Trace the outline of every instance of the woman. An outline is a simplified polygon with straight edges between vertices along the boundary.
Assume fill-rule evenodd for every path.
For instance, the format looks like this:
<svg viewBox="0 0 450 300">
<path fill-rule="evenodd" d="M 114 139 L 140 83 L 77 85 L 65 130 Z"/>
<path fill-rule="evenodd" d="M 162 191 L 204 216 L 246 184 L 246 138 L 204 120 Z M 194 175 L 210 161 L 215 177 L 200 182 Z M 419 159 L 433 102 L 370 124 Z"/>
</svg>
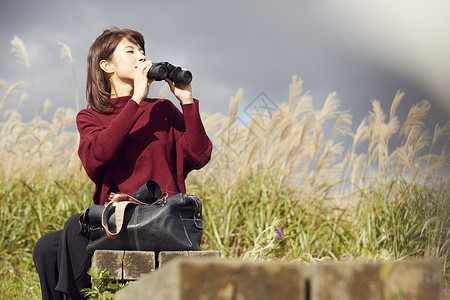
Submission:
<svg viewBox="0 0 450 300">
<path fill-rule="evenodd" d="M 93 203 L 104 204 L 111 192 L 132 193 L 149 179 L 155 180 L 168 195 L 186 192 L 185 179 L 190 170 L 202 168 L 209 161 L 212 148 L 212 144 L 205 131 L 199 113 L 198 100 L 193 99 L 191 85 L 175 83 L 166 78 L 171 91 L 179 101 L 182 108 L 183 114 L 167 99 L 146 99 L 152 81 L 147 78 L 147 74 L 153 63 L 145 58 L 143 35 L 133 30 L 120 30 L 115 28 L 104 32 L 93 43 L 88 54 L 87 96 L 88 108 L 80 111 L 77 117 L 77 125 L 80 136 L 80 141 L 78 153 L 87 174 L 95 184 Z M 73 299 L 83 299 L 78 290 L 90 286 L 89 277 L 86 273 L 90 265 L 90 257 L 85 249 L 88 242 L 87 238 L 79 234 L 78 214 L 68 219 L 63 230 L 46 234 L 35 245 L 33 257 L 40 279 L 43 299 L 63 299 L 66 295 Z"/>
</svg>

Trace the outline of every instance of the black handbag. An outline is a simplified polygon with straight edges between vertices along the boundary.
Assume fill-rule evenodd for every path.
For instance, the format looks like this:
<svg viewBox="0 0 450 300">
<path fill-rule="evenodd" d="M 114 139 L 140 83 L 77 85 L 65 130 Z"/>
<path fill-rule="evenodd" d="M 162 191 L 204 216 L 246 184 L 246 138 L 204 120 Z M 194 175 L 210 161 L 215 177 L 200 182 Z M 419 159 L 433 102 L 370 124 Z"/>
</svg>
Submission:
<svg viewBox="0 0 450 300">
<path fill-rule="evenodd" d="M 108 203 L 104 205 L 91 205 L 80 217 L 82 232 L 88 236 L 89 243 L 86 249 L 90 254 L 97 250 L 124 250 L 161 251 L 192 251 L 201 250 L 200 245 L 203 232 L 202 202 L 198 197 L 181 193 L 168 197 L 162 194 L 160 187 L 156 182 L 149 180 L 137 191 L 131 195 L 121 194 L 111 194 Z"/>
</svg>

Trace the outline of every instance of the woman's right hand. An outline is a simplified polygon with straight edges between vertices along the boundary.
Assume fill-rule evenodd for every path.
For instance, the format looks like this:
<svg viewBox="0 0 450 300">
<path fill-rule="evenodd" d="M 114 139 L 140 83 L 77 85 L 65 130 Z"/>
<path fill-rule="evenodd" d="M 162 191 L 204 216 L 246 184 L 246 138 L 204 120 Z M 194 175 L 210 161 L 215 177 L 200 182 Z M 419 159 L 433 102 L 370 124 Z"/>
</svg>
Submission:
<svg viewBox="0 0 450 300">
<path fill-rule="evenodd" d="M 136 71 L 134 79 L 134 85 L 132 99 L 133 100 L 138 104 L 140 104 L 142 100 L 146 98 L 148 94 L 150 84 L 155 80 L 153 79 L 148 79 L 147 76 L 148 72 L 150 69 L 152 65 L 152 61 L 148 60 L 149 61 L 143 61 L 136 69 Z"/>
</svg>

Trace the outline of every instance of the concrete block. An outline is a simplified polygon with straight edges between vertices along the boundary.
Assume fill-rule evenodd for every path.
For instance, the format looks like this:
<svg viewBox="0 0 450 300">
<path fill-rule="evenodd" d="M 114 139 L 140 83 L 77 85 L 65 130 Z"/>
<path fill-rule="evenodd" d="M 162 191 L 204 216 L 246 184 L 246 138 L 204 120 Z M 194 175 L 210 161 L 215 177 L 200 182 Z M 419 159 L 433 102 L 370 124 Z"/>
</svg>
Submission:
<svg viewBox="0 0 450 300">
<path fill-rule="evenodd" d="M 97 268 L 101 270 L 105 269 L 110 272 L 113 277 L 118 279 L 122 279 L 122 263 L 124 254 L 124 250 L 96 250 L 93 255 L 92 260 L 91 267 Z"/>
<path fill-rule="evenodd" d="M 278 299 L 289 300 L 306 300 L 305 279 L 298 265 L 291 263 L 261 263 L 209 258 L 188 257 L 183 259 L 179 258 L 168 263 L 162 268 L 144 277 L 116 293 L 115 300 L 131 299 L 174 300 L 208 299 L 221 300 L 251 299 L 266 300 Z"/>
<path fill-rule="evenodd" d="M 209 250 L 205 251 L 163 251 L 159 252 L 158 257 L 159 268 L 166 264 L 171 260 L 175 258 L 184 257 L 214 257 L 218 258 L 219 256 L 219 251 L 215 250 Z"/>
<path fill-rule="evenodd" d="M 352 262 L 330 263 L 322 263 L 314 265 L 310 265 L 308 269 L 309 277 L 308 281 L 310 297 L 311 300 L 326 299 L 332 300 L 336 299 L 343 300 L 377 299 L 381 300 L 398 299 L 441 299 L 442 293 L 442 265 L 440 261 L 436 260 L 406 260 L 402 261 L 397 261 L 378 263 L 358 263 Z"/>
<path fill-rule="evenodd" d="M 157 266 L 157 262 L 155 259 L 155 252 L 151 251 L 140 251 L 106 250 L 98 250 L 94 252 L 92 260 L 92 266 L 102 270 L 105 269 L 110 272 L 113 277 L 120 280 L 136 280 L 144 275 L 154 271 Z M 158 254 L 159 267 L 173 259 L 179 257 L 219 257 L 219 251 L 163 251 Z"/>
<path fill-rule="evenodd" d="M 123 274 L 122 279 L 127 280 L 136 280 L 149 273 L 155 270 L 155 252 L 151 251 L 125 251 L 123 259 Z"/>
<path fill-rule="evenodd" d="M 188 251 L 160 251 L 158 255 L 158 267 L 160 268 L 165 265 L 170 261 L 177 258 L 184 257 L 182 258 L 187 258 L 188 256 Z"/>
<path fill-rule="evenodd" d="M 246 300 L 261 299 L 338 300 L 368 299 L 373 300 L 415 299 L 419 300 L 442 299 L 442 262 L 438 260 L 410 260 L 374 263 L 355 262 L 323 263 L 308 265 L 302 263 L 273 261 L 269 262 L 248 262 L 241 260 L 234 260 L 206 258 L 186 257 L 182 256 L 169 262 L 162 268 L 143 277 L 131 285 L 118 292 L 115 299 L 119 300 L 130 299 L 150 299 L 155 300 L 164 299 L 185 300 L 189 299 Z"/>
<path fill-rule="evenodd" d="M 390 263 L 384 263 L 380 271 L 380 279 L 382 280 L 384 287 L 384 299 L 440 299 L 443 295 L 443 284 L 442 261 L 438 260 L 407 260 Z"/>
</svg>

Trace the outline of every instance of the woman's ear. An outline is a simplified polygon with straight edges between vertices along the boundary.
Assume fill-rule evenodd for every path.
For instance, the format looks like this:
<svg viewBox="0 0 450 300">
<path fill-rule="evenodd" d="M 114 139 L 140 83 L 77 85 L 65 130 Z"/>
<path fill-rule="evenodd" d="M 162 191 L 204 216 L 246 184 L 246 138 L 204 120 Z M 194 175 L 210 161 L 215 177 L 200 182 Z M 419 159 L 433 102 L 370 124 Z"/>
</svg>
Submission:
<svg viewBox="0 0 450 300">
<path fill-rule="evenodd" d="M 113 73 L 113 68 L 112 63 L 107 60 L 104 59 L 100 61 L 99 65 L 102 70 L 106 73 L 109 74 Z"/>
</svg>

